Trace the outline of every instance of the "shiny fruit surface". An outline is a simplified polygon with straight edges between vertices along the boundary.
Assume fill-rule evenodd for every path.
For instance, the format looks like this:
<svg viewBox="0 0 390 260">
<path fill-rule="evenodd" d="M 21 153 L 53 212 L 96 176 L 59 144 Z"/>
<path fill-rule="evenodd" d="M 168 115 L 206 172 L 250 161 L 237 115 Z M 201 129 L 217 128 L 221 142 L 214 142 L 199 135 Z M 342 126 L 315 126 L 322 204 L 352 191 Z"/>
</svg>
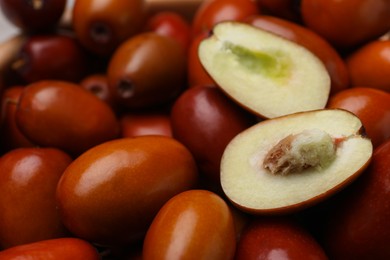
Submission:
<svg viewBox="0 0 390 260">
<path fill-rule="evenodd" d="M 103 245 L 111 245 L 122 246 L 142 239 L 153 218 L 163 204 L 173 196 L 195 186 L 197 179 L 197 172 L 196 165 L 189 151 L 181 144 L 172 138 L 160 136 L 146 136 L 142 137 L 118 139 L 101 144 L 90 149 L 73 161 L 63 174 L 57 189 L 57 197 L 62 219 L 66 227 L 78 237 Z"/>
<path fill-rule="evenodd" d="M 65 80 L 75 82 L 79 81 L 87 73 L 88 65 L 86 53 L 81 47 L 76 39 L 70 36 L 50 34 L 52 35 L 36 35 L 28 37 L 16 58 L 11 67 L 19 77 L 27 83 L 32 83 L 41 80 L 51 79 L 52 80 Z"/>
<path fill-rule="evenodd" d="M 113 108 L 117 107 L 116 106 L 114 98 L 114 93 L 112 93 L 112 89 L 109 86 L 108 82 L 108 78 L 106 74 L 98 73 L 94 73 L 96 74 L 91 74 L 84 77 L 79 83 L 80 86 L 85 89 L 89 91 Z"/>
<path fill-rule="evenodd" d="M 249 0 L 204 0 L 201 4 L 195 13 L 192 23 L 192 33 L 194 37 L 200 34 L 210 32 L 216 23 L 229 20 L 239 21 L 249 16 L 254 15 L 259 13 L 259 9 L 255 1 Z"/>
<path fill-rule="evenodd" d="M 186 85 L 186 58 L 185 53 L 178 42 L 166 36 L 160 35 L 154 32 L 146 32 L 138 35 L 129 39 L 118 48 L 110 59 L 107 72 L 110 88 L 112 88 L 115 96 L 115 100 L 123 107 L 132 109 L 156 106 L 171 101 L 183 90 Z"/>
<path fill-rule="evenodd" d="M 97 260 L 101 259 L 96 249 L 92 245 L 85 241 L 77 238 L 61 238 L 57 239 L 53 239 L 36 242 L 13 247 L 6 250 L 0 251 L 0 260 L 38 260 L 42 259 L 49 260 Z"/>
<path fill-rule="evenodd" d="M 73 6 L 72 15 L 72 24 L 77 37 L 84 46 L 93 53 L 103 56 L 108 56 L 126 39 L 140 32 L 145 18 L 145 0 L 139 0 L 77 0 Z"/>
<path fill-rule="evenodd" d="M 33 83 L 25 87 L 19 101 L 16 113 L 16 122 L 22 133 L 35 143 L 42 146 L 50 146 L 59 148 L 73 154 L 78 154 L 93 146 L 105 141 L 112 139 L 118 136 L 119 132 L 119 126 L 115 114 L 109 106 L 91 93 L 76 84 L 63 81 L 58 81 L 46 80 Z"/>
<path fill-rule="evenodd" d="M 390 117 L 388 116 L 390 112 L 390 94 L 384 91 L 366 87 L 358 87 L 354 88 L 350 88 L 333 95 L 329 100 L 327 107 L 332 108 L 339 108 L 347 110 L 358 116 L 362 122 L 367 135 L 372 141 L 374 147 L 377 147 L 389 138 L 390 138 Z"/>
<path fill-rule="evenodd" d="M 7 88 L 3 91 L 1 103 L 2 119 L 3 125 L 1 129 L 1 135 L 2 151 L 8 151 L 15 148 L 26 147 L 30 147 L 35 146 L 19 129 L 16 123 L 15 113 L 20 96 L 24 88 L 23 86 L 14 86 Z"/>
<path fill-rule="evenodd" d="M 390 92 L 390 39 L 388 40 L 377 40 L 366 44 L 351 54 L 346 61 L 351 80 L 351 84 L 354 86 L 365 86 L 379 89 Z"/>
<path fill-rule="evenodd" d="M 143 247 L 143 259 L 147 260 L 152 259 L 203 259 L 224 260 L 233 259 L 236 243 L 235 233 L 232 215 L 228 206 L 222 198 L 212 192 L 205 190 L 190 190 L 176 195 L 165 204 L 158 213 L 147 232 Z"/>
<path fill-rule="evenodd" d="M 270 218 L 258 217 L 248 224 L 242 233 L 240 240 L 238 243 L 235 258 L 237 260 L 254 260 L 283 259 L 297 260 L 304 259 L 320 259 L 324 260 L 328 259 L 323 249 L 309 232 L 293 220 L 287 217 L 278 217 Z"/>
<path fill-rule="evenodd" d="M 171 11 L 164 11 L 157 13 L 150 17 L 147 21 L 145 26 L 147 31 L 153 31 L 158 34 L 170 37 L 176 40 L 182 46 L 184 51 L 187 52 L 192 38 L 191 31 L 191 26 L 189 22 L 181 15 L 175 12 Z"/>
<path fill-rule="evenodd" d="M 46 148 L 19 148 L 8 152 L 1 157 L 0 164 L 0 247 L 7 248 L 14 246 L 43 240 L 66 236 L 68 233 L 63 225 L 57 210 L 55 196 L 57 184 L 65 169 L 72 161 L 71 157 L 58 149 Z"/>
<path fill-rule="evenodd" d="M 66 0 L 53 0 L 49 1 L 41 0 L 30 1 L 22 0 L 0 0 L 0 6 L 2 11 L 6 18 L 12 23 L 19 28 L 25 31 L 34 32 L 41 31 L 49 29 L 53 29 L 60 20 L 61 16 L 62 16 L 66 6 Z"/>
<path fill-rule="evenodd" d="M 172 133 L 171 120 L 169 115 L 159 112 L 146 112 L 144 113 L 127 113 L 123 114 L 119 120 L 121 127 L 121 133 L 122 137 L 133 137 L 147 135 L 160 135 L 172 137 Z"/>
<path fill-rule="evenodd" d="M 187 74 L 188 81 L 189 87 L 200 85 L 216 85 L 214 80 L 208 73 L 204 68 L 200 61 L 198 54 L 198 49 L 201 42 L 208 37 L 208 33 L 203 33 L 198 35 L 193 38 L 189 47 L 188 57 Z"/>
<path fill-rule="evenodd" d="M 331 43 L 340 48 L 344 49 L 350 47 L 354 47 L 379 37 L 387 32 L 390 28 L 390 21 L 389 17 L 390 9 L 390 2 L 387 0 L 301 0 L 301 11 L 303 20 L 305 25 L 321 35 Z"/>
<path fill-rule="evenodd" d="M 171 116 L 173 136 L 187 146 L 194 156 L 198 164 L 199 168 L 209 180 L 219 184 L 220 162 L 224 149 L 230 140 L 239 133 L 250 126 L 254 121 L 252 117 L 240 107 L 225 96 L 222 91 L 215 87 L 203 86 L 198 86 L 189 89 L 182 94 L 175 102 L 172 107 Z"/>
</svg>

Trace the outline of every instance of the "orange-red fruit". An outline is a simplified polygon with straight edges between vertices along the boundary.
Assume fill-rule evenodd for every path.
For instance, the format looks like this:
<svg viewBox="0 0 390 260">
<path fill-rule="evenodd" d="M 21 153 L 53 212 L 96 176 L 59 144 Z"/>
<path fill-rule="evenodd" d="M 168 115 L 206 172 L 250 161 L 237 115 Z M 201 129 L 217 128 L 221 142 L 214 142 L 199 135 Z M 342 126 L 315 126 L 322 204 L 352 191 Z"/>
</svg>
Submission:
<svg viewBox="0 0 390 260">
<path fill-rule="evenodd" d="M 384 90 L 390 93 L 390 40 L 377 40 L 366 44 L 351 54 L 346 61 L 351 80 L 352 86 L 365 86 Z"/>
<path fill-rule="evenodd" d="M 173 136 L 187 147 L 192 153 L 198 164 L 198 166 L 208 181 L 210 181 L 220 186 L 220 162 L 224 149 L 231 139 L 254 123 L 254 118 L 239 106 L 225 96 L 219 88 L 206 86 L 198 86 L 186 90 L 175 102 L 172 107 L 171 114 L 171 119 Z"/>
<path fill-rule="evenodd" d="M 119 105 L 128 108 L 141 108 L 159 105 L 171 101 L 183 90 L 186 85 L 186 55 L 178 42 L 166 36 L 163 36 L 153 32 L 141 33 L 129 39 L 117 48 L 109 62 L 107 75 L 109 84 Z"/>
<path fill-rule="evenodd" d="M 161 209 L 153 221 L 148 231 L 144 241 L 143 250 L 143 260 L 156 259 L 164 259 L 168 260 L 183 259 L 203 259 L 224 260 L 233 259 L 236 245 L 236 239 L 232 215 L 228 206 L 222 198 L 212 192 L 205 190 L 191 190 L 179 194 L 168 201 Z"/>
<path fill-rule="evenodd" d="M 0 260 L 70 260 L 68 259 L 77 260 L 100 260 L 101 258 L 96 249 L 92 245 L 85 241 L 77 238 L 61 238 L 57 239 L 53 239 L 36 242 L 13 247 L 6 250 L 0 251 Z"/>
<path fill-rule="evenodd" d="M 268 31 L 304 46 L 306 48 L 318 57 L 324 64 L 331 78 L 331 94 L 333 94 L 348 87 L 349 87 L 349 77 L 346 65 L 344 61 L 337 52 L 324 38 L 307 28 L 293 22 L 275 17 L 263 15 L 257 15 L 247 18 L 246 22 L 258 28 Z"/>
<path fill-rule="evenodd" d="M 72 161 L 71 157 L 58 149 L 46 148 L 20 148 L 12 150 L 1 157 L 0 164 L 0 247 L 7 248 L 18 245 L 49 239 L 66 236 L 68 233 L 62 223 L 56 205 L 56 199 L 55 197 L 57 184 L 65 169 Z"/>
<path fill-rule="evenodd" d="M 178 42 L 182 46 L 184 51 L 187 52 L 192 38 L 191 31 L 191 24 L 187 21 L 185 17 L 178 13 L 171 11 L 160 11 L 150 17 L 147 21 L 145 26 L 147 31 L 153 31 L 161 35 L 165 36 L 170 37 Z"/>
<path fill-rule="evenodd" d="M 341 48 L 355 47 L 358 45 L 379 37 L 390 29 L 390 21 L 389 17 L 390 11 L 390 1 L 386 0 L 301 0 L 301 13 L 305 24 L 314 31 L 318 33 L 334 45 Z"/>
<path fill-rule="evenodd" d="M 323 249 L 320 245 L 310 233 L 296 222 L 286 217 L 272 217 L 268 218 L 258 218 L 251 221 L 244 230 L 238 243 L 235 258 L 237 260 L 257 260 L 280 259 L 298 260 L 307 259 L 327 260 L 328 259 Z"/>
<path fill-rule="evenodd" d="M 41 146 L 48 146 L 62 149 L 72 154 L 78 154 L 102 142 L 115 138 L 119 133 L 119 125 L 115 115 L 110 107 L 91 93 L 78 85 L 63 81 L 52 81 L 48 80 L 34 83 L 25 87 L 21 95 L 15 115 L 17 124 L 23 134 L 33 142 Z"/>
<path fill-rule="evenodd" d="M 192 33 L 195 38 L 198 35 L 206 32 L 207 33 L 219 22 L 230 20 L 231 21 L 240 21 L 244 19 L 249 16 L 254 15 L 259 13 L 259 9 L 255 1 L 251 0 L 206 0 L 201 3 L 199 7 L 196 11 L 193 18 L 192 25 Z"/>
<path fill-rule="evenodd" d="M 199 46 L 202 41 L 203 40 L 208 37 L 208 33 L 202 33 L 193 38 L 190 44 L 188 54 L 188 62 L 187 71 L 188 83 L 189 87 L 201 85 L 216 85 L 216 82 L 211 77 L 205 69 L 201 63 L 199 58 L 198 51 Z"/>
<path fill-rule="evenodd" d="M 120 120 L 121 132 L 122 137 L 133 137 L 147 135 L 160 135 L 172 137 L 171 123 L 170 116 L 167 114 L 155 112 L 146 112 L 144 113 L 125 113 L 121 116 Z"/>
<path fill-rule="evenodd" d="M 63 222 L 68 229 L 78 237 L 103 245 L 115 245 L 122 246 L 142 239 L 153 218 L 163 204 L 173 196 L 183 191 L 193 188 L 197 180 L 197 172 L 196 165 L 189 151 L 179 142 L 169 137 L 157 136 L 144 136 L 140 137 L 119 139 L 107 142 L 90 149 L 78 157 L 73 162 L 65 171 L 59 183 L 57 190 L 57 199 Z"/>
<path fill-rule="evenodd" d="M 390 142 L 389 140 L 375 150 L 369 167 L 366 171 L 351 188 L 345 191 L 344 196 L 340 200 L 337 205 L 329 214 L 330 223 L 325 226 L 326 230 L 325 245 L 331 259 L 339 260 L 370 259 L 390 259 L 390 249 L 389 245 L 390 237 L 390 164 Z"/>
<path fill-rule="evenodd" d="M 106 74 L 102 74 L 96 73 L 97 74 L 92 74 L 88 75 L 82 79 L 79 83 L 80 86 L 85 89 L 89 91 L 106 103 L 111 107 L 114 109 L 116 108 L 115 100 L 114 99 L 114 95 L 112 91 L 110 87 L 109 89 L 108 78 Z"/>
<path fill-rule="evenodd" d="M 77 37 L 86 48 L 92 52 L 100 55 L 107 56 L 111 54 L 123 41 L 141 31 L 145 17 L 145 0 L 76 0 L 72 12 L 72 24 Z"/>
<path fill-rule="evenodd" d="M 376 89 L 364 87 L 356 87 L 354 88 L 346 89 L 334 95 L 330 98 L 327 106 L 330 108 L 338 108 L 347 110 L 359 117 L 362 122 L 368 136 L 372 141 L 374 147 L 377 147 L 389 138 L 390 138 L 390 93 Z"/>
<path fill-rule="evenodd" d="M 19 99 L 24 87 L 22 86 L 13 86 L 5 89 L 2 94 L 1 105 L 1 117 L 2 123 L 1 134 L 1 138 L 0 136 L 2 146 L 1 149 L 5 152 L 15 148 L 26 147 L 33 147 L 34 145 L 31 141 L 27 139 L 25 135 L 20 131 L 16 123 L 15 115 L 17 106 Z"/>
</svg>

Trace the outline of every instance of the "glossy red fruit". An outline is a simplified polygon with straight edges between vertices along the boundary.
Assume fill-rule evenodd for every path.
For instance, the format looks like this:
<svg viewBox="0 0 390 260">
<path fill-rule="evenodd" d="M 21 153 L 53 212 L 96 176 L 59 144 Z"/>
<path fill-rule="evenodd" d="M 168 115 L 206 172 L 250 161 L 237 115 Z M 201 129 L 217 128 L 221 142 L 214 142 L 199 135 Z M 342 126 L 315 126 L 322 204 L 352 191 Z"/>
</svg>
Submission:
<svg viewBox="0 0 390 260">
<path fill-rule="evenodd" d="M 224 260 L 233 259 L 236 245 L 235 234 L 233 220 L 229 207 L 223 199 L 217 195 L 209 191 L 203 190 L 190 190 L 179 194 L 170 199 L 161 209 L 153 221 L 148 231 L 144 241 L 143 250 L 143 260 L 156 259 L 203 259 Z"/>
<path fill-rule="evenodd" d="M 308 231 L 294 221 L 287 217 L 271 217 L 269 218 L 258 218 L 249 223 L 242 233 L 240 241 L 238 243 L 235 258 L 237 260 L 254 260 L 283 259 L 295 260 L 308 259 L 321 259 L 326 260 L 328 259 L 322 247 Z"/>
<path fill-rule="evenodd" d="M 109 81 L 109 85 L 115 95 L 115 99 L 122 107 L 134 109 L 155 106 L 166 103 L 173 100 L 186 87 L 186 56 L 179 44 L 174 40 L 166 36 L 163 36 L 153 32 L 143 33 L 131 38 L 125 42 L 116 50 L 109 63 L 107 73 Z"/>
<path fill-rule="evenodd" d="M 57 239 L 46 240 L 28 244 L 13 247 L 6 250 L 0 251 L 0 260 L 43 260 L 41 259 L 50 260 L 100 260 L 101 258 L 96 249 L 92 245 L 85 241 L 77 238 L 61 238 Z"/>
<path fill-rule="evenodd" d="M 96 73 L 97 74 L 92 74 L 88 75 L 82 79 L 79 83 L 81 87 L 89 91 L 113 108 L 116 108 L 117 106 L 115 103 L 114 97 L 114 93 L 112 93 L 112 89 L 109 86 L 108 82 L 108 78 L 106 74 L 102 74 Z"/>
<path fill-rule="evenodd" d="M 15 116 L 17 124 L 22 133 L 26 135 L 28 139 L 41 146 L 47 146 L 60 148 L 72 154 L 78 154 L 96 145 L 108 140 L 115 138 L 119 135 L 119 123 L 112 109 L 105 103 L 89 92 L 78 85 L 63 81 L 51 81 L 40 81 L 26 86 L 19 101 Z"/>
<path fill-rule="evenodd" d="M 1 139 L 2 149 L 4 152 L 8 151 L 12 149 L 23 147 L 33 147 L 34 145 L 19 129 L 16 123 L 16 119 L 15 115 L 18 102 L 21 94 L 24 88 L 23 86 L 11 86 L 13 87 L 6 88 L 3 92 L 1 102 L 2 120 L 1 135 Z"/>
<path fill-rule="evenodd" d="M 365 86 L 384 90 L 390 93 L 390 39 L 387 40 L 377 40 L 366 44 L 354 52 L 350 54 L 346 61 L 351 80 L 352 86 Z"/>
<path fill-rule="evenodd" d="M 349 47 L 354 47 L 379 37 L 390 29 L 390 21 L 389 17 L 390 9 L 390 2 L 387 0 L 301 0 L 301 13 L 305 25 L 321 35 L 331 43 L 340 48 L 345 49 Z"/>
<path fill-rule="evenodd" d="M 121 127 L 121 133 L 122 137 L 133 137 L 147 135 L 161 135 L 171 137 L 172 135 L 172 130 L 170 116 L 167 114 L 156 112 L 147 112 L 143 113 L 127 113 L 123 114 L 119 120 Z"/>
<path fill-rule="evenodd" d="M 132 242 L 141 241 L 153 218 L 164 203 L 178 193 L 193 188 L 197 180 L 197 168 L 192 156 L 185 146 L 171 138 L 160 136 L 145 136 L 141 137 L 117 139 L 95 146 L 74 160 L 64 173 L 57 188 L 57 196 L 59 208 L 65 226 L 76 236 L 102 245 L 113 246 L 122 246 L 131 244 Z"/>
<path fill-rule="evenodd" d="M 137 33 L 141 31 L 145 18 L 145 0 L 77 0 L 74 5 L 72 15 L 72 24 L 77 37 L 84 46 L 93 53 L 103 56 L 108 56 L 125 40 L 133 36 Z"/>
<path fill-rule="evenodd" d="M 184 51 L 187 52 L 192 38 L 191 30 L 191 26 L 189 22 L 183 16 L 178 13 L 171 11 L 161 11 L 151 16 L 147 21 L 145 26 L 147 31 L 153 31 L 161 35 L 173 38 L 175 40 L 182 46 Z"/>
<path fill-rule="evenodd" d="M 68 233 L 62 223 L 57 209 L 55 193 L 58 182 L 65 168 L 70 164 L 72 160 L 70 156 L 58 149 L 46 148 L 19 148 L 8 152 L 1 157 L 0 163 L 0 245 L 3 249 L 32 242 L 66 236 Z"/>
<path fill-rule="evenodd" d="M 258 28 L 268 31 L 297 43 L 308 49 L 318 57 L 324 64 L 331 78 L 331 95 L 349 87 L 349 77 L 346 65 L 343 59 L 339 54 L 324 38 L 307 28 L 296 23 L 275 17 L 263 15 L 256 15 L 248 18 L 246 22 Z"/>
<path fill-rule="evenodd" d="M 216 87 L 202 86 L 198 86 L 187 90 L 174 102 L 171 112 L 171 117 L 173 136 L 187 147 L 193 154 L 198 164 L 199 168 L 206 178 L 219 186 L 220 162 L 224 150 L 229 141 L 239 133 L 251 125 L 254 121 L 253 117 L 236 104 L 229 99 Z"/>
<path fill-rule="evenodd" d="M 8 20 L 16 26 L 25 31 L 40 31 L 54 28 L 57 24 L 62 16 L 66 6 L 66 0 L 50 0 L 52 1 L 38 0 L 29 1 L 23 0 L 0 0 L 0 6 L 3 13 Z"/>
<path fill-rule="evenodd" d="M 357 87 L 344 90 L 332 96 L 329 100 L 327 107 L 332 108 L 339 108 L 347 110 L 358 116 L 361 120 L 368 136 L 372 141 L 374 147 L 377 147 L 388 139 L 390 138 L 390 117 L 388 116 L 390 112 L 390 93 L 380 90 L 364 87 Z"/>
<path fill-rule="evenodd" d="M 192 31 L 193 37 L 203 33 L 209 33 L 216 23 L 228 20 L 240 21 L 252 15 L 259 14 L 259 10 L 257 5 L 255 1 L 249 0 L 206 0 L 201 3 L 199 7 L 196 11 L 192 23 Z"/>
<path fill-rule="evenodd" d="M 388 242 L 390 241 L 390 203 L 390 142 L 388 141 L 375 150 L 373 156 L 370 166 L 350 189 L 346 190 L 344 197 L 339 202 L 337 207 L 330 212 L 330 222 L 326 227 L 326 231 L 325 244 L 331 258 L 336 260 L 341 259 L 345 260 L 360 259 L 390 259 L 390 250 Z"/>
<path fill-rule="evenodd" d="M 80 80 L 87 73 L 88 65 L 86 53 L 84 51 L 78 43 L 73 37 L 62 35 L 36 35 L 28 38 L 24 43 L 11 66 L 12 68 L 19 77 L 27 83 L 35 82 L 41 80 L 64 80 L 76 82 Z"/>
<path fill-rule="evenodd" d="M 188 60 L 187 73 L 188 83 L 189 87 L 192 87 L 200 85 L 216 85 L 216 83 L 204 68 L 200 61 L 198 53 L 198 49 L 200 44 L 202 40 L 208 37 L 208 33 L 202 33 L 193 38 L 190 45 L 188 55 Z"/>
</svg>

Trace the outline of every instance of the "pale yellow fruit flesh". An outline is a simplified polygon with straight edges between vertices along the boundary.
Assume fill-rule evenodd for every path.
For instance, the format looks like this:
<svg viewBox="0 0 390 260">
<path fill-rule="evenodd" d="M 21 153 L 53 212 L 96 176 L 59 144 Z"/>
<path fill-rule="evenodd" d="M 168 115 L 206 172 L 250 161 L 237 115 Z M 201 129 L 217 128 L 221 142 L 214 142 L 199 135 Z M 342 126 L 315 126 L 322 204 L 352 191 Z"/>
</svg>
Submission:
<svg viewBox="0 0 390 260">
<path fill-rule="evenodd" d="M 246 24 L 237 22 L 221 22 L 214 27 L 212 36 L 202 41 L 199 47 L 199 57 L 202 64 L 211 77 L 215 80 L 224 92 L 244 107 L 265 118 L 272 118 L 292 113 L 325 108 L 328 99 L 330 88 L 330 77 L 322 62 L 313 54 L 302 46 L 270 33 Z"/>
<path fill-rule="evenodd" d="M 270 212 L 285 208 L 293 207 L 316 197 L 329 196 L 336 191 L 335 187 L 340 186 L 350 178 L 355 178 L 356 173 L 363 169 L 371 157 L 373 148 L 371 141 L 359 134 L 362 125 L 359 119 L 351 113 L 341 110 L 320 110 L 295 114 L 262 122 L 244 131 L 234 138 L 226 148 L 221 161 L 221 185 L 228 198 L 235 204 L 250 212 Z M 337 145 L 336 156 L 326 168 L 310 168 L 298 173 L 283 175 L 274 175 L 262 166 L 265 157 L 269 150 L 281 140 L 290 134 L 297 134 L 309 129 L 319 129 L 327 133 L 335 139 L 340 138 L 344 140 Z"/>
</svg>

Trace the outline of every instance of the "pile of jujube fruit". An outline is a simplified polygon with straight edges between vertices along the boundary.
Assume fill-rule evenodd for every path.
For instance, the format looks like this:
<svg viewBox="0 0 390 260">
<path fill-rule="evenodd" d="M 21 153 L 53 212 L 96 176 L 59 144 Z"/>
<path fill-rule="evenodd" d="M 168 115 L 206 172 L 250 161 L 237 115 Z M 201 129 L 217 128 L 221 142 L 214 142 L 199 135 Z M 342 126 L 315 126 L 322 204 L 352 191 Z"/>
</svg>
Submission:
<svg viewBox="0 0 390 260">
<path fill-rule="evenodd" d="M 0 206 L 0 259 L 222 259 L 390 259 L 390 0 L 204 0 L 193 5 L 191 15 L 174 6 L 166 5 L 159 9 L 152 9 L 152 0 L 76 0 L 68 11 L 66 0 L 38 1 L 0 0 L 0 7 L 6 18 L 21 30 L 10 46 L 2 43 L 0 53 L 12 50 L 1 63 Z M 198 57 L 198 47 L 201 41 L 210 35 L 215 24 L 227 20 L 243 22 L 293 41 L 308 49 L 322 61 L 330 75 L 331 89 L 327 107 L 345 109 L 359 117 L 375 149 L 369 166 L 358 178 L 341 192 L 322 202 L 290 214 L 253 215 L 237 209 L 224 194 L 220 184 L 220 163 L 225 147 L 237 134 L 265 119 L 255 115 L 226 95 L 204 69 Z M 64 19 L 67 10 L 71 16 Z"/>
</svg>

